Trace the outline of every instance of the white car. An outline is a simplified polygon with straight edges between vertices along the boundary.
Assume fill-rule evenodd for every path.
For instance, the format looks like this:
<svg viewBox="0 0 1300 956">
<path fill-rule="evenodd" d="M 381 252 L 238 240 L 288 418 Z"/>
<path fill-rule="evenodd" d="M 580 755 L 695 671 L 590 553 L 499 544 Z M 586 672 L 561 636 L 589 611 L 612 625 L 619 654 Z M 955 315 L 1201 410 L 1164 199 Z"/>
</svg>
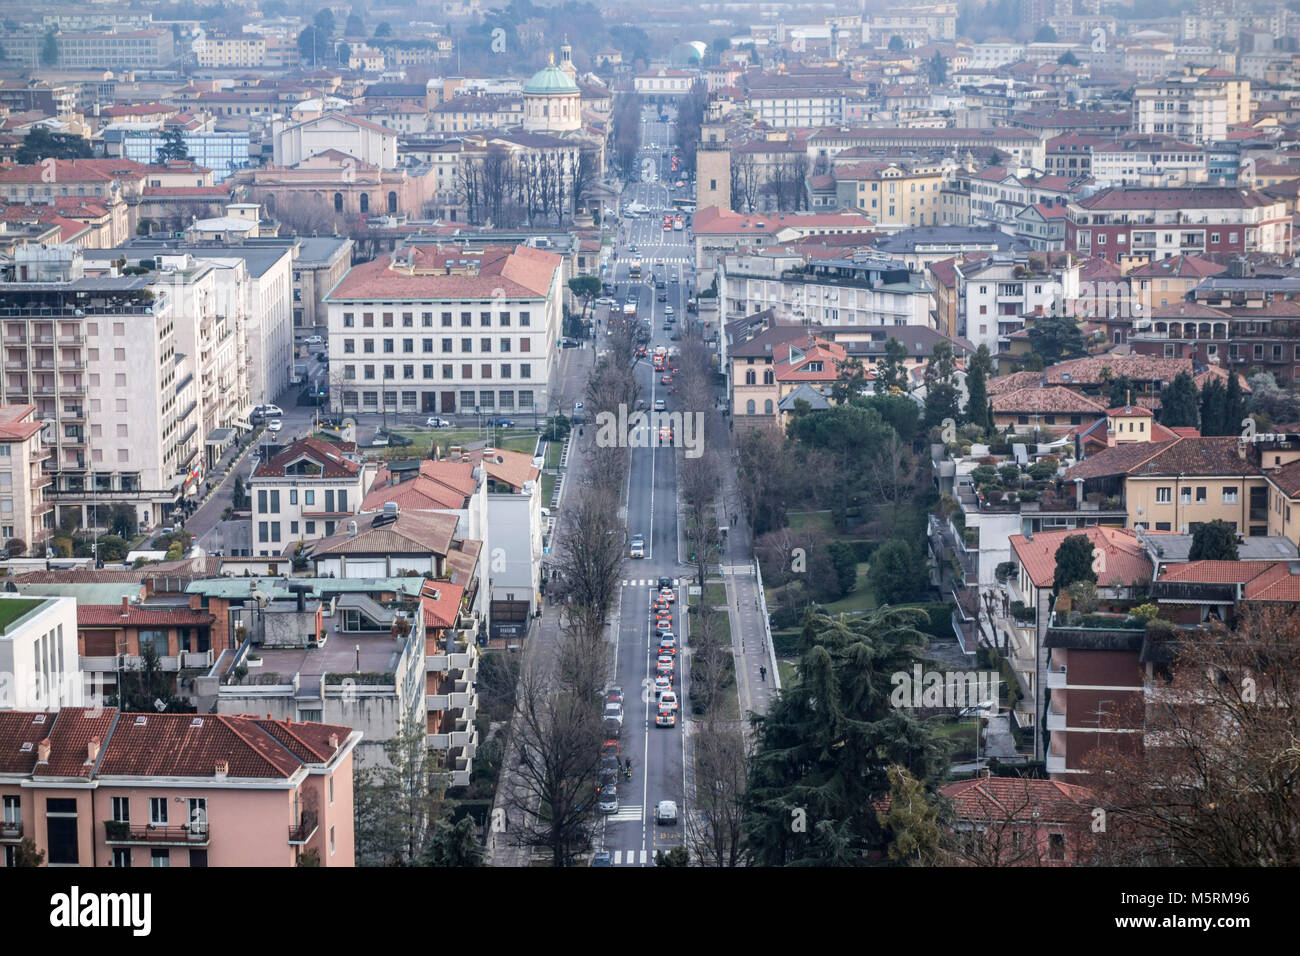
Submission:
<svg viewBox="0 0 1300 956">
<path fill-rule="evenodd" d="M 282 429 L 283 425 L 281 419 L 273 419 L 268 421 L 266 426 L 267 430 L 274 433 L 278 433 Z"/>
<path fill-rule="evenodd" d="M 305 344 L 310 345 L 320 345 L 324 344 L 324 340 L 322 336 L 317 335 L 313 335 L 305 338 Z"/>
<path fill-rule="evenodd" d="M 451 427 L 451 421 L 438 417 L 431 417 L 426 420 L 425 426 L 431 428 L 438 428 Z"/>
<path fill-rule="evenodd" d="M 623 725 L 623 709 L 621 705 L 616 703 L 607 703 L 603 715 L 605 720 L 615 720 L 620 727 Z"/>
<path fill-rule="evenodd" d="M 618 804 L 617 791 L 615 785 L 607 785 L 601 789 L 599 796 L 598 805 L 599 810 L 603 813 L 616 813 L 618 810 Z"/>
<path fill-rule="evenodd" d="M 672 305 L 665 306 L 665 316 L 674 316 L 674 311 Z"/>
<path fill-rule="evenodd" d="M 661 710 L 657 712 L 655 724 L 659 727 L 674 727 L 676 722 L 676 710 Z"/>
<path fill-rule="evenodd" d="M 655 820 L 656 824 L 669 825 L 675 825 L 678 820 L 678 816 L 677 807 L 675 801 L 667 800 L 663 800 L 658 803 L 655 810 Z"/>
<path fill-rule="evenodd" d="M 676 711 L 678 706 L 678 702 L 674 691 L 670 690 L 661 695 L 658 702 L 660 710 L 669 710 Z"/>
<path fill-rule="evenodd" d="M 389 438 L 385 435 L 377 434 L 373 439 L 371 443 L 371 447 L 385 447 L 389 445 Z"/>
<path fill-rule="evenodd" d="M 654 683 L 655 699 L 659 700 L 663 693 L 667 692 L 671 692 L 671 680 L 665 676 L 661 676 L 656 678 Z"/>
</svg>

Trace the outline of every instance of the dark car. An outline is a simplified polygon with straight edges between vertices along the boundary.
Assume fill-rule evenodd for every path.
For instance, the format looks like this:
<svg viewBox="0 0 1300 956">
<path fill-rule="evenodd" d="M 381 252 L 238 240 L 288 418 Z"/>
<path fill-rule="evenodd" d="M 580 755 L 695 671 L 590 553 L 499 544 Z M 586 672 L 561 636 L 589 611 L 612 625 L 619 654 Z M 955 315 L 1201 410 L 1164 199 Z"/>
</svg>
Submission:
<svg viewBox="0 0 1300 956">
<path fill-rule="evenodd" d="M 657 302 L 667 302 L 668 298 L 666 292 L 660 292 L 657 296 Z"/>
<path fill-rule="evenodd" d="M 394 446 L 403 447 L 413 444 L 413 440 L 406 436 L 393 431 L 381 430 L 379 434 L 386 436 L 390 445 Z"/>
<path fill-rule="evenodd" d="M 598 851 L 593 854 L 590 864 L 591 867 L 613 867 L 611 855 L 609 851 Z"/>
<path fill-rule="evenodd" d="M 514 422 L 511 420 L 503 418 L 492 418 L 487 421 L 487 426 L 492 427 L 494 426 L 507 428 L 510 427 L 514 427 Z"/>
<path fill-rule="evenodd" d="M 660 577 L 658 580 L 658 584 L 661 589 L 666 588 L 672 588 L 673 584 L 672 579 L 668 577 Z"/>
</svg>

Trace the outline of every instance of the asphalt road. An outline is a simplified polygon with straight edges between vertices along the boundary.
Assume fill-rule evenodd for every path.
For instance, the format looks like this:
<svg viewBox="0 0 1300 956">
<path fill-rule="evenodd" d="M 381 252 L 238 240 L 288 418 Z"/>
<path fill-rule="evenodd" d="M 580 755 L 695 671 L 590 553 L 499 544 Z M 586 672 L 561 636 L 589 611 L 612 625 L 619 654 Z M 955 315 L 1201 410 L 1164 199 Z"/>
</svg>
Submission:
<svg viewBox="0 0 1300 956">
<path fill-rule="evenodd" d="M 684 814 L 687 770 L 684 735 L 688 733 L 685 656 L 679 649 L 673 683 L 680 702 L 676 727 L 655 726 L 657 710 L 653 688 L 659 640 L 649 608 L 660 576 L 681 584 L 673 611 L 674 632 L 680 642 L 684 639 L 687 567 L 683 564 L 678 513 L 676 467 L 680 451 L 654 443 L 645 448 L 632 448 L 626 494 L 627 532 L 646 537 L 646 558 L 626 560 L 614 618 L 614 680 L 625 692 L 624 723 L 620 743 L 622 757 L 633 759 L 632 776 L 619 784 L 619 811 L 605 816 L 599 825 L 594 845 L 611 853 L 615 865 L 653 865 L 656 850 L 668 851 L 683 841 L 683 825 L 655 825 L 655 806 L 662 800 L 676 801 L 680 821 Z M 671 304 L 676 314 L 675 331 L 685 315 L 687 285 L 694 279 L 689 231 L 663 231 L 661 214 L 669 206 L 670 190 L 660 183 L 633 183 L 625 188 L 622 199 L 651 207 L 649 219 L 624 219 L 614 277 L 619 289 L 616 308 L 621 309 L 630 288 L 638 295 L 638 318 L 650 317 L 652 346 L 669 345 L 672 332 L 664 330 L 665 307 Z M 651 408 L 658 397 L 666 399 L 668 411 L 676 410 L 675 399 L 645 359 L 636 366 L 643 397 Z M 634 285 L 628 277 L 633 243 L 643 263 L 643 279 Z M 668 302 L 656 302 L 655 278 L 664 278 Z"/>
</svg>

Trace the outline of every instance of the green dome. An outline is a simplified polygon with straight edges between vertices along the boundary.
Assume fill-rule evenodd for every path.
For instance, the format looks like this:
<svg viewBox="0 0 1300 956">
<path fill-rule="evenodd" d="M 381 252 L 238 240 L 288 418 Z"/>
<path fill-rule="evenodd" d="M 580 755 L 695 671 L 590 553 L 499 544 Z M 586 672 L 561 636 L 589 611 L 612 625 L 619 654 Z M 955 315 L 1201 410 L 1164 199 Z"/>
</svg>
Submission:
<svg viewBox="0 0 1300 956">
<path fill-rule="evenodd" d="M 534 75 L 523 89 L 524 94 L 539 95 L 555 95 L 581 92 L 575 82 L 562 70 L 557 66 L 549 65 Z"/>
</svg>

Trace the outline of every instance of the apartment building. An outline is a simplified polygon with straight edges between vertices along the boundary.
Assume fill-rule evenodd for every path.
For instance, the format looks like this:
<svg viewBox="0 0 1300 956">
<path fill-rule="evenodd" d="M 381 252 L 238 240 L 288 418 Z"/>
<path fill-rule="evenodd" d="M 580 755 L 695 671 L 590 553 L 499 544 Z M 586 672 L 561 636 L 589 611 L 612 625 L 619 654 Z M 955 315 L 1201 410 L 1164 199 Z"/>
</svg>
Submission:
<svg viewBox="0 0 1300 956">
<path fill-rule="evenodd" d="M 916 3 L 893 7 L 888 12 L 871 14 L 864 30 L 864 41 L 869 39 L 878 46 L 886 46 L 893 35 L 901 36 L 905 42 L 932 42 L 936 40 L 952 41 L 956 36 L 957 4 L 938 1 L 938 3 Z"/>
<path fill-rule="evenodd" d="M 673 103 L 689 93 L 694 82 L 701 77 L 696 71 L 661 68 L 656 70 L 635 74 L 633 78 L 634 91 L 648 102 L 655 103 L 664 102 Z"/>
<path fill-rule="evenodd" d="M 56 64 L 59 69 L 160 69 L 172 65 L 178 57 L 171 29 L 148 29 L 86 33 L 72 32 L 58 32 L 55 36 L 57 53 Z M 18 33 L 5 37 L 6 58 L 30 69 L 45 66 L 42 55 L 46 33 Z"/>
<path fill-rule="evenodd" d="M 167 678 L 171 692 L 184 695 L 189 688 L 177 681 L 180 672 L 192 668 L 211 667 L 214 657 L 212 626 L 215 620 L 213 614 L 183 605 L 142 605 L 123 598 L 119 605 L 79 603 L 75 611 L 79 665 L 92 687 L 108 695 L 117 693 L 125 672 L 140 671 L 146 650 L 156 655 L 159 668 Z"/>
<path fill-rule="evenodd" d="M 1153 135 L 1148 137 L 1130 137 L 1098 144 L 1092 147 L 1091 168 L 1093 180 L 1098 187 L 1133 185 L 1154 186 L 1183 186 L 1207 181 L 1205 149 L 1197 144 L 1182 142 L 1171 136 Z"/>
<path fill-rule="evenodd" d="M 0 714 L 0 796 L 5 811 L 0 831 L 5 867 L 15 867 L 19 842 L 30 837 L 48 866 L 150 867 L 295 866 L 306 856 L 319 866 L 354 866 L 353 752 L 362 735 L 346 726 L 210 714 L 132 714 L 72 706 L 53 712 L 26 710 Z"/>
<path fill-rule="evenodd" d="M 889 232 L 903 228 L 930 225 L 936 226 L 949 220 L 946 212 L 941 209 L 941 191 L 951 165 L 940 162 L 915 162 L 903 160 L 870 160 L 862 162 L 846 163 L 838 160 L 830 170 L 836 192 L 836 204 L 841 208 L 856 208 L 871 216 L 880 231 Z"/>
<path fill-rule="evenodd" d="M 44 492 L 60 510 L 73 509 L 86 527 L 84 509 L 93 503 L 106 507 L 121 502 L 133 504 L 142 522 L 153 525 L 194 486 L 192 472 L 201 450 L 194 379 L 195 357 L 180 352 L 176 326 L 181 319 L 177 297 L 153 275 L 87 274 L 80 249 L 68 246 L 34 247 L 19 248 L 0 288 L 6 304 L 0 309 L 5 357 L 5 395 L 8 402 L 34 405 L 52 453 L 49 468 L 53 482 Z"/>
<path fill-rule="evenodd" d="M 757 77 L 745 78 L 747 108 L 752 110 L 757 120 L 777 129 L 837 126 L 844 122 L 846 101 L 857 93 L 862 85 L 841 75 L 763 74 Z"/>
<path fill-rule="evenodd" d="M 1024 315 L 1054 308 L 1059 301 L 1077 299 L 1079 292 L 1079 263 L 1069 256 L 1048 256 L 1010 255 L 995 253 L 986 257 L 958 263 L 954 267 L 958 280 L 958 335 L 965 337 L 976 347 L 985 344 L 994 355 L 1010 348 L 1010 336 L 1025 327 Z"/>
<path fill-rule="evenodd" d="M 709 285 L 719 262 L 726 254 L 743 249 L 758 250 L 782 243 L 815 236 L 843 236 L 862 233 L 865 244 L 873 227 L 873 220 L 860 209 L 843 209 L 830 212 L 740 214 L 718 206 L 697 211 L 692 226 L 695 239 L 695 259 L 697 271 L 697 286 L 703 288 Z"/>
<path fill-rule="evenodd" d="M 87 687 L 77 654 L 77 603 L 74 597 L 33 597 L 5 594 L 0 596 L 0 712 L 29 709 L 56 710 L 62 707 L 79 706 L 87 702 Z"/>
<path fill-rule="evenodd" d="M 52 453 L 42 435 L 42 423 L 33 419 L 37 410 L 35 405 L 0 405 L 0 540 L 6 547 L 17 548 L 9 542 L 22 542 L 21 552 L 30 549 L 33 554 L 43 555 L 45 541 L 53 528 L 53 505 L 46 499 L 45 490 L 53 481 L 47 462 L 51 459 Z"/>
<path fill-rule="evenodd" d="M 338 236 L 297 236 L 293 263 L 293 327 L 296 332 L 324 334 L 328 332 L 328 320 L 325 297 L 350 269 L 354 242 L 351 238 Z"/>
<path fill-rule="evenodd" d="M 1216 186 L 1194 186 L 1175 188 L 1112 187 L 1068 204 L 1070 215 L 1066 225 L 1067 247 L 1083 257 L 1100 256 L 1118 263 L 1130 258 L 1135 264 L 1184 254 L 1289 253 L 1292 247 L 1292 223 L 1284 200 L 1274 199 L 1258 191 Z"/>
<path fill-rule="evenodd" d="M 288 552 L 298 543 L 333 536 L 338 527 L 357 512 L 375 476 L 375 467 L 349 456 L 335 444 L 309 436 L 287 446 L 262 445 L 262 458 L 253 469 L 248 482 L 252 503 L 253 548 L 259 556 L 273 556 Z"/>
<path fill-rule="evenodd" d="M 331 389 L 331 406 L 336 411 L 394 411 L 454 413 L 475 410 L 488 413 L 547 414 L 549 376 L 561 325 L 562 277 L 561 256 L 531 247 L 412 245 L 351 269 L 326 298 L 329 320 L 329 352 L 331 367 L 341 378 Z"/>
<path fill-rule="evenodd" d="M 954 187 L 969 194 L 969 223 L 975 226 L 992 226 L 1007 232 L 1014 232 L 1018 215 L 1028 208 L 1041 205 L 1049 208 L 1063 205 L 1076 195 L 1082 181 L 1053 176 L 1026 175 L 1025 171 L 992 165 L 975 173 L 957 172 L 954 177 Z"/>
<path fill-rule="evenodd" d="M 810 166 L 816 167 L 818 160 L 830 161 L 842 150 L 858 147 L 873 149 L 915 150 L 928 153 L 938 149 L 960 160 L 971 150 L 995 149 L 1011 158 L 1011 164 L 1042 170 L 1044 161 L 1044 141 L 1037 133 L 1009 127 L 991 129 L 949 128 L 892 128 L 836 127 L 820 129 L 807 138 Z"/>
<path fill-rule="evenodd" d="M 523 122 L 524 110 L 523 96 L 459 96 L 428 109 L 428 133 L 446 134 L 498 129 L 517 126 Z"/>
<path fill-rule="evenodd" d="M 1217 69 L 1195 73 L 1188 70 L 1183 75 L 1137 84 L 1133 91 L 1133 131 L 1142 134 L 1166 134 L 1188 143 L 1205 144 L 1226 139 L 1230 128 L 1250 119 L 1250 80 Z"/>
<path fill-rule="evenodd" d="M 825 326 L 921 326 L 929 324 L 933 286 L 923 275 L 911 273 L 902 261 L 868 251 L 856 251 L 842 258 L 815 258 L 778 248 L 769 252 L 727 255 L 718 269 L 720 299 L 725 310 L 724 319 L 751 315 L 770 308 L 779 321 Z"/>
<path fill-rule="evenodd" d="M 196 46 L 199 67 L 214 69 L 239 68 L 252 68 L 265 66 L 267 38 L 258 34 L 250 33 L 236 35 L 211 33 L 205 36 Z"/>
</svg>

